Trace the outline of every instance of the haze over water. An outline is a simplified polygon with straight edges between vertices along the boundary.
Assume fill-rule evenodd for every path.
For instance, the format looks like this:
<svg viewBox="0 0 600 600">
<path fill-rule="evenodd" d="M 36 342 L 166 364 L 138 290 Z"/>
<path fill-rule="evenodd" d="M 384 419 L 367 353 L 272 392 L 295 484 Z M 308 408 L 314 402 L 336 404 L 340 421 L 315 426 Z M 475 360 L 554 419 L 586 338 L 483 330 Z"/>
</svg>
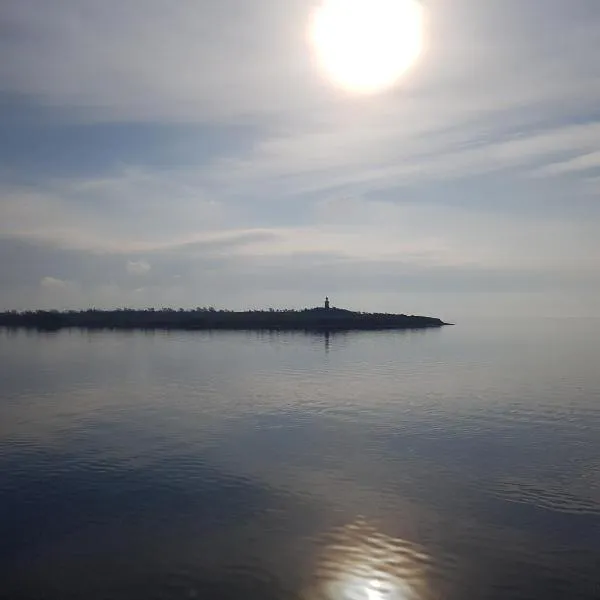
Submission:
<svg viewBox="0 0 600 600">
<path fill-rule="evenodd" d="M 600 320 L 538 320 L 466 323 L 437 330 L 340 334 L 163 332 L 93 333 L 76 330 L 51 333 L 0 331 L 0 597 L 59 600 L 70 598 L 152 599 L 219 598 L 330 600 L 596 598 L 600 597 L 600 370 Z"/>
</svg>

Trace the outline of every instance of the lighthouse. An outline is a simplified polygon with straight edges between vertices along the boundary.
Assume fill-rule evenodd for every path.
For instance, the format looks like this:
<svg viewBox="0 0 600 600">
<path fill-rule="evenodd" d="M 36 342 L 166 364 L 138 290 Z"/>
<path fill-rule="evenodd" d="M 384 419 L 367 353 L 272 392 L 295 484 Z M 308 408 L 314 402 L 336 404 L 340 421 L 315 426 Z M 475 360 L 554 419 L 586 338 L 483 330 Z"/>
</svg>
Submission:
<svg viewBox="0 0 600 600">
<path fill-rule="evenodd" d="M 328 297 L 325 298 L 324 307 L 327 310 L 331 309 L 330 308 L 330 302 Z"/>
</svg>

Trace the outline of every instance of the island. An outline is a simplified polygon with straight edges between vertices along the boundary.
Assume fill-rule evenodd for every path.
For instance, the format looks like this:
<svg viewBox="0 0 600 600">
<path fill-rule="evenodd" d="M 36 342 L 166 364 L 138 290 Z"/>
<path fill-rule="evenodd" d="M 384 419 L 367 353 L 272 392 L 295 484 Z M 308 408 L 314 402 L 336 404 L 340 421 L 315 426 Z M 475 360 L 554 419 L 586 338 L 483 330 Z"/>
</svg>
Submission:
<svg viewBox="0 0 600 600">
<path fill-rule="evenodd" d="M 89 309 L 78 311 L 72 310 L 60 311 L 56 310 L 10 311 L 0 313 L 0 327 L 46 330 L 57 330 L 65 328 L 106 329 L 251 330 L 299 330 L 325 332 L 332 331 L 438 328 L 448 324 L 437 318 L 402 314 L 357 312 L 331 306 L 327 297 L 323 306 L 303 309 L 277 309 L 240 311 L 218 310 L 212 307 L 187 310 L 183 309 L 163 308 L 134 309 L 126 308 L 110 310 Z"/>
</svg>

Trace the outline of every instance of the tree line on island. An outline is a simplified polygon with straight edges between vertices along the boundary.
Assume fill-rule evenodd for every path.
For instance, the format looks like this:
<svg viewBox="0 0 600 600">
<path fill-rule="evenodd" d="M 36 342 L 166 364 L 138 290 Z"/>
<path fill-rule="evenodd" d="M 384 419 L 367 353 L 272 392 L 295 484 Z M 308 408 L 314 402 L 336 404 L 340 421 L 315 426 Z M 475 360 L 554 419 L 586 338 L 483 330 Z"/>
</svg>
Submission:
<svg viewBox="0 0 600 600">
<path fill-rule="evenodd" d="M 417 329 L 439 327 L 446 324 L 438 318 L 400 314 L 359 312 L 336 308 L 277 309 L 238 311 L 217 309 L 211 306 L 192 309 L 156 308 L 137 309 L 127 308 L 104 310 L 92 308 L 85 310 L 33 310 L 19 311 L 13 310 L 0 313 L 0 327 L 51 330 L 68 328 L 103 329 L 134 329 L 241 330 L 261 329 L 266 330 L 303 330 L 326 331 L 362 329 L 367 330 L 390 329 Z"/>
</svg>

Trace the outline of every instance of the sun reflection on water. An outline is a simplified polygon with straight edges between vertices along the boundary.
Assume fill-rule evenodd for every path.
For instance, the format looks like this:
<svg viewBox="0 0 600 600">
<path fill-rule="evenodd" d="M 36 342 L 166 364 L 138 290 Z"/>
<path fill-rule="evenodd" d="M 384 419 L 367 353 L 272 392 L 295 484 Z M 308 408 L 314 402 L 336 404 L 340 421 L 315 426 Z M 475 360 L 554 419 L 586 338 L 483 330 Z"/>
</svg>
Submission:
<svg viewBox="0 0 600 600">
<path fill-rule="evenodd" d="M 388 536 L 378 531 L 364 520 L 360 519 L 353 523 L 337 530 L 331 534 L 320 558 L 314 578 L 314 582 L 306 596 L 306 600 L 426 600 L 429 596 L 427 584 L 427 573 L 431 564 L 431 558 L 415 545 L 406 541 Z"/>
</svg>

